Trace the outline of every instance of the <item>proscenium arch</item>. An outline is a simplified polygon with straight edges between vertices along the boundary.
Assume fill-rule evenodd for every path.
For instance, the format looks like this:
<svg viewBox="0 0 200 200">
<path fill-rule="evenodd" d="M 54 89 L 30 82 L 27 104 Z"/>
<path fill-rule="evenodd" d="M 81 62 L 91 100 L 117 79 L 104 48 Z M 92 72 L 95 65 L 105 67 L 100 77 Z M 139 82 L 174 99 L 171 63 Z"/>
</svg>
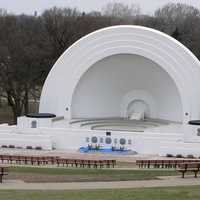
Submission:
<svg viewBox="0 0 200 200">
<path fill-rule="evenodd" d="M 186 124 L 191 119 L 199 119 L 199 108 L 200 104 L 199 102 L 200 92 L 197 87 L 194 87 L 198 82 L 200 74 L 200 64 L 197 58 L 185 47 L 180 43 L 169 36 L 153 29 L 137 26 L 115 26 L 99 30 L 84 37 L 75 43 L 66 51 L 63 54 L 58 60 L 52 69 L 47 78 L 42 91 L 40 106 L 40 112 L 49 112 L 64 116 L 69 120 L 71 117 L 71 104 L 73 93 L 81 77 L 93 64 L 106 57 L 118 54 L 133 54 L 142 56 L 152 60 L 165 70 L 168 73 L 175 83 L 178 89 L 181 98 L 183 110 L 183 120 Z"/>
<path fill-rule="evenodd" d="M 143 100 L 152 111 L 148 117 L 152 119 L 160 119 L 179 122 L 182 122 L 182 109 L 180 96 L 177 88 L 171 77 L 161 67 L 151 60 L 138 55 L 128 54 L 117 54 L 105 58 L 99 61 L 90 67 L 87 72 L 84 73 L 78 83 L 74 91 L 71 108 L 71 114 L 72 118 L 107 118 L 126 117 L 127 106 L 134 100 Z"/>
</svg>

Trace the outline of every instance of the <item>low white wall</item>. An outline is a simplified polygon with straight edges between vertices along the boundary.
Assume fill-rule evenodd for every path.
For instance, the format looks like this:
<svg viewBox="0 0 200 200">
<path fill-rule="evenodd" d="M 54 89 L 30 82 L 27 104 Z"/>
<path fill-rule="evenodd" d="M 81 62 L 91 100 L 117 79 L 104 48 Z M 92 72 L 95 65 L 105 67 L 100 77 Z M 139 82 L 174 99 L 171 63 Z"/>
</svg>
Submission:
<svg viewBox="0 0 200 200">
<path fill-rule="evenodd" d="M 20 147 L 25 148 L 28 146 L 32 146 L 32 148 L 38 147 L 42 147 L 42 149 L 49 150 L 53 149 L 52 148 L 52 144 L 51 140 L 49 136 L 41 135 L 32 135 L 8 133 L 0 133 L 0 146 L 5 145 L 10 146 L 8 145 L 13 145 L 16 147 Z"/>
<path fill-rule="evenodd" d="M 177 134 L 168 134 L 150 133 L 152 132 L 145 133 L 123 132 L 111 131 L 111 136 L 107 136 L 106 135 L 106 131 L 102 131 L 78 129 L 47 129 L 43 128 L 45 129 L 41 129 L 42 133 L 46 135 L 50 135 L 54 146 L 56 147 L 56 149 L 65 150 L 69 149 L 73 150 L 77 150 L 81 147 L 85 147 L 89 144 L 93 144 L 91 142 L 91 138 L 95 136 L 99 139 L 98 140 L 99 142 L 102 137 L 104 141 L 103 143 L 96 143 L 102 145 L 105 147 L 120 146 L 119 141 L 121 138 L 125 138 L 128 143 L 128 140 L 131 140 L 131 144 L 126 143 L 125 148 L 133 150 L 139 153 L 146 154 L 159 154 L 160 147 L 160 143 L 163 141 L 177 141 L 181 139 L 183 135 Z M 109 137 L 112 139 L 112 143 L 109 145 L 105 144 L 105 138 Z M 116 145 L 115 146 L 114 139 L 118 139 L 118 144 Z M 86 138 L 90 138 L 90 142 L 86 142 Z"/>
<path fill-rule="evenodd" d="M 178 154 L 180 154 L 184 156 L 186 156 L 190 154 L 196 156 L 200 157 L 200 143 L 186 143 L 179 141 L 181 142 L 161 142 L 161 147 L 159 151 L 160 152 L 159 155 L 161 156 L 165 156 L 167 154 L 171 154 L 175 156 Z"/>
<path fill-rule="evenodd" d="M 200 144 L 200 136 L 197 135 L 198 131 L 199 128 L 200 130 L 200 126 L 192 125 L 184 125 L 184 142 L 189 143 L 197 143 L 199 142 Z"/>
<path fill-rule="evenodd" d="M 17 127 L 22 129 L 25 128 L 32 128 L 32 123 L 33 121 L 36 122 L 36 126 L 37 128 L 40 127 L 51 127 L 52 125 L 52 118 L 31 118 L 24 116 L 20 117 L 18 117 L 17 120 Z"/>
</svg>

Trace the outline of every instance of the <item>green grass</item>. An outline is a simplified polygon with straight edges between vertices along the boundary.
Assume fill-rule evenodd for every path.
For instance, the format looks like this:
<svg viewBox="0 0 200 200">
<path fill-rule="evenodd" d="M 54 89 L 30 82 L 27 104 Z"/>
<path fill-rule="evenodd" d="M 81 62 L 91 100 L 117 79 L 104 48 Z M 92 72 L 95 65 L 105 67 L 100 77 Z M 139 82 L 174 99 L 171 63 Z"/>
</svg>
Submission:
<svg viewBox="0 0 200 200">
<path fill-rule="evenodd" d="M 86 191 L 82 190 L 72 191 L 0 191 L 0 200 L 42 200 L 46 199 L 51 200 L 200 200 L 200 186 L 191 186 L 189 187 L 177 187 L 157 188 L 135 189 L 124 189 L 102 190 L 90 190 Z"/>
<path fill-rule="evenodd" d="M 135 170 L 123 170 L 103 169 L 79 169 L 81 168 L 73 169 L 59 168 L 29 167 L 11 167 L 10 172 L 23 173 L 39 174 L 46 175 L 63 175 L 68 176 L 66 175 L 73 176 L 80 176 L 84 181 L 84 177 L 85 177 L 85 181 L 87 181 L 87 176 L 89 180 L 89 178 L 93 177 L 92 180 L 94 181 L 96 177 L 99 181 L 99 177 L 106 178 L 105 180 L 111 180 L 115 181 L 124 180 L 145 180 L 156 179 L 158 175 L 159 176 L 169 176 L 178 175 L 178 173 L 174 170 L 139 170 L 141 169 Z"/>
</svg>

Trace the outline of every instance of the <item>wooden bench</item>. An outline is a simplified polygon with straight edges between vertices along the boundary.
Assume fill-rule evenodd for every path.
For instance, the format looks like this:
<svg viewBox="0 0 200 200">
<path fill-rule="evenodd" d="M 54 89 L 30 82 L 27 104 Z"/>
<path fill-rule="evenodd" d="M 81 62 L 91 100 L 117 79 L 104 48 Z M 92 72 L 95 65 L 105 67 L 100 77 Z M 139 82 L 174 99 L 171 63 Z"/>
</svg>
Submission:
<svg viewBox="0 0 200 200">
<path fill-rule="evenodd" d="M 190 162 L 186 162 L 188 163 L 182 163 L 178 165 L 177 171 L 182 173 L 182 178 L 186 177 L 185 176 L 185 173 L 188 172 L 194 172 L 194 177 L 197 178 L 197 173 L 199 172 L 200 168 L 200 162 L 192 162 L 194 163 Z"/>
<path fill-rule="evenodd" d="M 56 158 L 56 163 L 58 167 L 61 165 L 64 167 L 64 166 L 68 167 L 70 165 L 71 167 L 75 166 L 76 168 L 78 167 L 82 167 L 82 168 L 86 167 L 90 168 L 92 167 L 96 168 L 100 167 L 98 168 L 103 168 L 104 166 L 108 168 L 112 167 L 114 168 L 116 164 L 116 160 L 95 160 L 79 159 L 70 159 L 62 158 L 58 158 L 57 160 Z"/>
<path fill-rule="evenodd" d="M 0 182 L 1 184 L 3 180 L 3 176 L 8 175 L 8 171 L 9 167 L 7 166 L 0 166 Z"/>
<path fill-rule="evenodd" d="M 63 166 L 69 167 L 67 166 L 76 167 L 82 167 L 82 168 L 86 167 L 91 168 L 91 167 L 98 168 L 108 167 L 107 168 L 113 167 L 114 168 L 116 164 L 116 160 L 97 160 L 77 159 L 71 159 L 63 158 L 56 156 L 33 156 L 15 155 L 0 155 L 0 161 L 3 165 L 3 163 L 13 164 L 36 165 L 40 166 L 41 165 L 45 165 L 49 164 L 53 165 L 57 164 L 57 166 Z"/>
</svg>

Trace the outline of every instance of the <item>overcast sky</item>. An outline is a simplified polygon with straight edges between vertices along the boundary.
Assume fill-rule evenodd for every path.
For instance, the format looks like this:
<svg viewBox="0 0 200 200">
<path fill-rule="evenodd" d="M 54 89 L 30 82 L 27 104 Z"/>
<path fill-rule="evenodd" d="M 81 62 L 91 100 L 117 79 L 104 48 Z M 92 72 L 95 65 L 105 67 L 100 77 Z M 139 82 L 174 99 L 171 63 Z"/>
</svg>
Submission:
<svg viewBox="0 0 200 200">
<path fill-rule="evenodd" d="M 101 8 L 105 5 L 110 2 L 123 2 L 126 4 L 137 3 L 140 5 L 142 13 L 147 14 L 152 14 L 156 9 L 169 2 L 177 2 L 186 3 L 194 6 L 200 8 L 200 0 L 0 0 L 0 8 L 4 8 L 11 12 L 18 14 L 24 13 L 29 14 L 33 14 L 35 10 L 39 13 L 48 8 L 50 8 L 54 6 L 61 7 L 76 7 L 80 9 L 82 11 L 86 11 L 86 12 L 94 10 L 101 10 Z"/>
</svg>

